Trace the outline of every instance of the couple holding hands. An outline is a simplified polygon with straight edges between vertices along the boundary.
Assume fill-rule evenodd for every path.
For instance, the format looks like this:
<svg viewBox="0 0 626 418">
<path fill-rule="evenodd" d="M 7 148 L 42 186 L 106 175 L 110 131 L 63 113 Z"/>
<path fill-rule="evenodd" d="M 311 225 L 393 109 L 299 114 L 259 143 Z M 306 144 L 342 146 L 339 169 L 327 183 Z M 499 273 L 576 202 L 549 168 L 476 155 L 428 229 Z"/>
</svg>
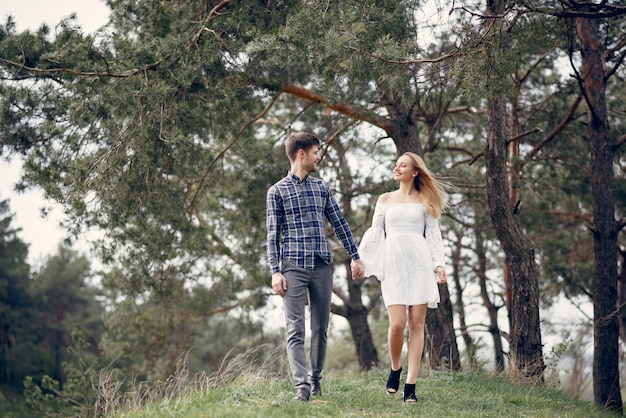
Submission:
<svg viewBox="0 0 626 418">
<path fill-rule="evenodd" d="M 388 338 L 391 366 L 386 386 L 387 394 L 398 393 L 402 370 L 401 357 L 404 341 L 404 333 L 408 318 L 408 367 L 404 389 L 404 403 L 416 402 L 415 386 L 424 346 L 424 327 L 427 309 L 437 307 L 440 299 L 437 283 L 446 283 L 444 246 L 439 226 L 439 218 L 447 203 L 443 184 L 431 174 L 421 157 L 412 153 L 405 153 L 397 159 L 392 175 L 399 185 L 396 190 L 382 194 L 377 201 L 371 226 L 365 233 L 358 248 L 328 184 L 309 174 L 317 171 L 321 141 L 315 136 L 305 132 L 295 132 L 286 139 L 285 148 L 291 165 L 290 172 L 267 191 L 267 251 L 274 293 L 282 297 L 286 328 L 286 348 L 296 391 L 295 400 L 308 401 L 311 396 L 321 396 L 321 375 L 326 355 L 327 333 L 330 315 L 333 275 L 332 254 L 326 235 L 326 219 L 331 224 L 337 237 L 352 259 L 351 272 L 353 280 L 375 275 L 380 281 L 383 298 L 389 317 Z M 309 302 L 311 339 L 309 376 L 304 346 L 305 336 L 305 305 Z"/>
</svg>

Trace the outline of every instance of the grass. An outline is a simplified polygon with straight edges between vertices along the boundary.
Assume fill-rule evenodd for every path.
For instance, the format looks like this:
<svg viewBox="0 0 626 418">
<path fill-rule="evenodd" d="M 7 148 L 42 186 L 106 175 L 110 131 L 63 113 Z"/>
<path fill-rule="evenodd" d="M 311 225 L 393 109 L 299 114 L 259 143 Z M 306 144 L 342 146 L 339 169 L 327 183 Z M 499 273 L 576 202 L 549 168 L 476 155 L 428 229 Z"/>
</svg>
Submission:
<svg viewBox="0 0 626 418">
<path fill-rule="evenodd" d="M 322 381 L 323 397 L 313 398 L 307 403 L 292 401 L 294 394 L 291 381 L 285 377 L 262 375 L 251 369 L 240 369 L 236 375 L 230 375 L 230 380 L 221 379 L 218 385 L 193 383 L 185 390 L 176 389 L 177 396 L 163 396 L 146 404 L 116 411 L 117 418 L 168 417 L 202 418 L 209 417 L 239 417 L 243 418 L 264 417 L 396 417 L 409 416 L 432 417 L 518 417 L 547 418 L 615 417 L 616 415 L 591 403 L 570 397 L 553 388 L 516 383 L 506 376 L 492 376 L 482 372 L 426 372 L 417 382 L 418 404 L 404 404 L 401 392 L 393 397 L 385 394 L 386 371 L 379 369 L 366 373 L 328 372 Z"/>
</svg>

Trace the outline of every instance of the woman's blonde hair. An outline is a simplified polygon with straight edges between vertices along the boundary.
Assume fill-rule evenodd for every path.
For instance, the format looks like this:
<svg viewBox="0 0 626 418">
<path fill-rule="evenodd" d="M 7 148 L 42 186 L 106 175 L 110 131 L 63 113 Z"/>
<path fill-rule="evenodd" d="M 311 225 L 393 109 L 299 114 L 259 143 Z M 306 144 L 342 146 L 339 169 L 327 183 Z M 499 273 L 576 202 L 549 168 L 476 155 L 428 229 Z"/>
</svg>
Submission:
<svg viewBox="0 0 626 418">
<path fill-rule="evenodd" d="M 420 193 L 422 200 L 426 207 L 427 212 L 432 216 L 436 218 L 440 217 L 442 213 L 448 206 L 447 194 L 445 190 L 445 183 L 434 177 L 426 166 L 424 160 L 417 154 L 410 152 L 406 152 L 402 155 L 408 156 L 412 160 L 414 168 L 418 173 L 414 180 L 414 186 Z"/>
</svg>

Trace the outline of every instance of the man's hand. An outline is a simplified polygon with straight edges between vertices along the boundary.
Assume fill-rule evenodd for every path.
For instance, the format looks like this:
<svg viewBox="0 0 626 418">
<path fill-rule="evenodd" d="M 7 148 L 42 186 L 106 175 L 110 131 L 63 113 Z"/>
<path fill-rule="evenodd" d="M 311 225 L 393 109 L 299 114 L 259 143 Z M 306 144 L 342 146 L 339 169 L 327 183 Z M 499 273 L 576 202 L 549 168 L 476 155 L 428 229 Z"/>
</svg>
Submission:
<svg viewBox="0 0 626 418">
<path fill-rule="evenodd" d="M 351 269 L 352 279 L 363 279 L 365 274 L 365 268 L 361 260 L 357 259 L 358 260 L 352 260 L 351 263 Z"/>
<path fill-rule="evenodd" d="M 284 298 L 285 292 L 287 289 L 287 283 L 286 279 L 282 273 L 281 272 L 277 272 L 272 275 L 272 287 L 276 294 Z"/>
</svg>

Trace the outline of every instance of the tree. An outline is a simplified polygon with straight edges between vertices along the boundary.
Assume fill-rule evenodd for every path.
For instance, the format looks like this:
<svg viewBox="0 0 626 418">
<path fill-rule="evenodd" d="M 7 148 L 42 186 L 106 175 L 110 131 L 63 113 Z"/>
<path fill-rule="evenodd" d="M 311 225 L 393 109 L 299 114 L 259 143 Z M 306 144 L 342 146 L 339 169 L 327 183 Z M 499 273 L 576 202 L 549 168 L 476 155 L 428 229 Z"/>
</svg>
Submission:
<svg viewBox="0 0 626 418">
<path fill-rule="evenodd" d="M 26 260 L 28 255 L 28 245 L 18 237 L 19 229 L 14 229 L 11 224 L 13 219 L 8 200 L 1 200 L 0 205 L 0 385 L 6 385 L 19 393 L 22 381 L 27 374 L 32 372 L 34 368 L 33 362 L 36 353 L 35 344 L 35 334 L 33 330 L 37 329 L 38 318 L 32 293 L 30 278 L 30 267 Z"/>
<path fill-rule="evenodd" d="M 615 312 L 617 297 L 617 234 L 621 228 L 615 220 L 615 209 L 613 197 L 613 165 L 615 150 L 621 140 L 615 141 L 610 130 L 606 99 L 606 84 L 608 78 L 622 62 L 617 62 L 613 68 L 605 69 L 606 53 L 598 33 L 597 23 L 586 17 L 577 17 L 576 22 L 576 31 L 580 45 L 582 61 L 582 70 L 579 81 L 588 109 L 588 130 L 591 143 L 592 165 L 592 189 L 594 216 L 594 240 L 595 272 L 593 284 L 594 318 L 594 356 L 593 365 L 594 399 L 597 403 L 622 414 L 623 409 L 620 388 L 618 360 L 618 348 L 619 328 Z M 626 38 L 622 38 L 622 46 L 617 48 L 626 48 Z M 583 7 L 582 13 L 590 9 Z M 625 135 L 621 141 L 626 140 Z"/>
<path fill-rule="evenodd" d="M 591 1 L 575 2 L 558 0 L 546 3 L 523 2 L 531 11 L 557 17 L 570 28 L 569 56 L 583 98 L 587 106 L 587 127 L 591 150 L 592 170 L 591 174 L 593 214 L 594 262 L 593 296 L 594 312 L 594 356 L 593 365 L 594 399 L 597 403 L 621 414 L 623 410 L 620 388 L 618 366 L 618 346 L 619 328 L 616 309 L 618 276 L 617 271 L 617 236 L 622 227 L 615 219 L 614 182 L 614 160 L 616 151 L 626 140 L 626 134 L 614 138 L 607 103 L 607 89 L 610 78 L 616 75 L 623 63 L 626 52 L 626 38 L 623 34 L 623 20 L 619 18 L 626 13 L 626 5 L 621 2 L 595 4 Z M 575 64 L 574 51 L 580 51 L 580 71 Z M 568 25 L 573 18 L 574 26 Z"/>
<path fill-rule="evenodd" d="M 513 50 L 525 48 L 519 39 L 515 39 L 510 28 L 515 22 L 509 24 L 504 20 L 507 10 L 505 1 L 487 1 L 482 29 L 461 48 L 477 61 L 473 64 L 467 60 L 462 61 L 480 74 L 478 79 L 486 101 L 487 124 L 486 129 L 486 145 L 484 153 L 486 173 L 486 193 L 492 223 L 506 257 L 506 268 L 510 269 L 510 284 L 505 285 L 509 309 L 510 347 L 510 360 L 515 369 L 527 376 L 543 380 L 544 364 L 542 350 L 539 309 L 538 275 L 535 263 L 534 249 L 521 227 L 515 205 L 511 205 L 511 194 L 509 158 L 509 143 L 513 135 L 507 123 L 507 78 L 517 68 L 519 57 L 514 59 Z"/>
<path fill-rule="evenodd" d="M 90 275 L 90 265 L 85 256 L 81 256 L 76 252 L 61 244 L 56 255 L 49 257 L 41 269 L 33 279 L 34 295 L 39 302 L 38 309 L 43 320 L 41 326 L 41 344 L 48 348 L 52 366 L 51 370 L 46 370 L 55 381 L 59 382 L 59 389 L 62 390 L 66 377 L 63 368 L 63 364 L 67 356 L 67 350 L 71 343 L 71 334 L 74 329 L 80 329 L 85 340 L 90 346 L 90 350 L 97 358 L 100 350 L 100 340 L 104 330 L 102 317 L 104 310 L 99 299 L 100 293 L 94 285 L 89 283 Z"/>
<path fill-rule="evenodd" d="M 412 38 L 410 12 L 416 5 L 402 2 L 382 6 L 372 3 L 364 10 L 360 1 L 329 9 L 318 19 L 310 12 L 319 6 L 313 3 L 288 2 L 257 5 L 222 2 L 213 9 L 201 2 L 155 6 L 139 0 L 123 5 L 115 3 L 112 25 L 116 30 L 99 39 L 83 35 L 66 21 L 53 43 L 46 39 L 48 30 L 17 35 L 7 23 L 2 49 L 3 78 L 13 80 L 37 80 L 38 90 L 25 83 L 4 84 L 6 132 L 2 144 L 27 154 L 25 184 L 42 184 L 50 198 L 65 202 L 76 228 L 90 225 L 109 230 L 103 259 L 133 266 L 125 282 L 115 281 L 125 295 L 167 295 L 176 276 L 190 282 L 215 281 L 211 288 L 235 299 L 245 293 L 242 284 L 259 289 L 259 282 L 245 281 L 243 272 L 259 277 L 260 258 L 241 264 L 245 258 L 233 258 L 238 243 L 219 239 L 230 233 L 210 211 L 229 201 L 214 198 L 223 186 L 227 157 L 242 144 L 250 144 L 255 137 L 252 125 L 266 117 L 280 94 L 309 95 L 306 85 L 319 83 L 321 92 L 351 92 L 342 99 L 361 103 L 366 92 L 372 104 L 380 95 L 383 105 L 350 114 L 355 119 L 366 117 L 393 135 L 399 150 L 421 150 L 414 104 L 404 98 L 418 82 L 412 69 L 410 84 L 402 87 L 406 78 L 389 79 L 391 87 L 380 94 L 370 85 L 377 72 L 366 73 L 369 65 L 378 60 L 346 49 L 338 50 L 345 65 L 358 56 L 359 66 L 343 65 L 335 72 L 336 47 L 319 43 L 314 33 L 334 42 L 333 33 L 345 38 L 358 28 L 359 43 L 368 48 L 381 40 L 383 49 Z M 391 115 L 387 119 L 376 115 L 376 107 Z M 220 272 L 215 277 L 201 278 L 203 272 Z M 344 76 L 351 84 L 332 84 Z M 369 19 L 382 13 L 389 19 Z M 366 27 L 376 22 L 375 32 Z M 177 268 L 182 275 L 168 273 Z M 381 61 L 377 71 L 387 65 Z"/>
</svg>

